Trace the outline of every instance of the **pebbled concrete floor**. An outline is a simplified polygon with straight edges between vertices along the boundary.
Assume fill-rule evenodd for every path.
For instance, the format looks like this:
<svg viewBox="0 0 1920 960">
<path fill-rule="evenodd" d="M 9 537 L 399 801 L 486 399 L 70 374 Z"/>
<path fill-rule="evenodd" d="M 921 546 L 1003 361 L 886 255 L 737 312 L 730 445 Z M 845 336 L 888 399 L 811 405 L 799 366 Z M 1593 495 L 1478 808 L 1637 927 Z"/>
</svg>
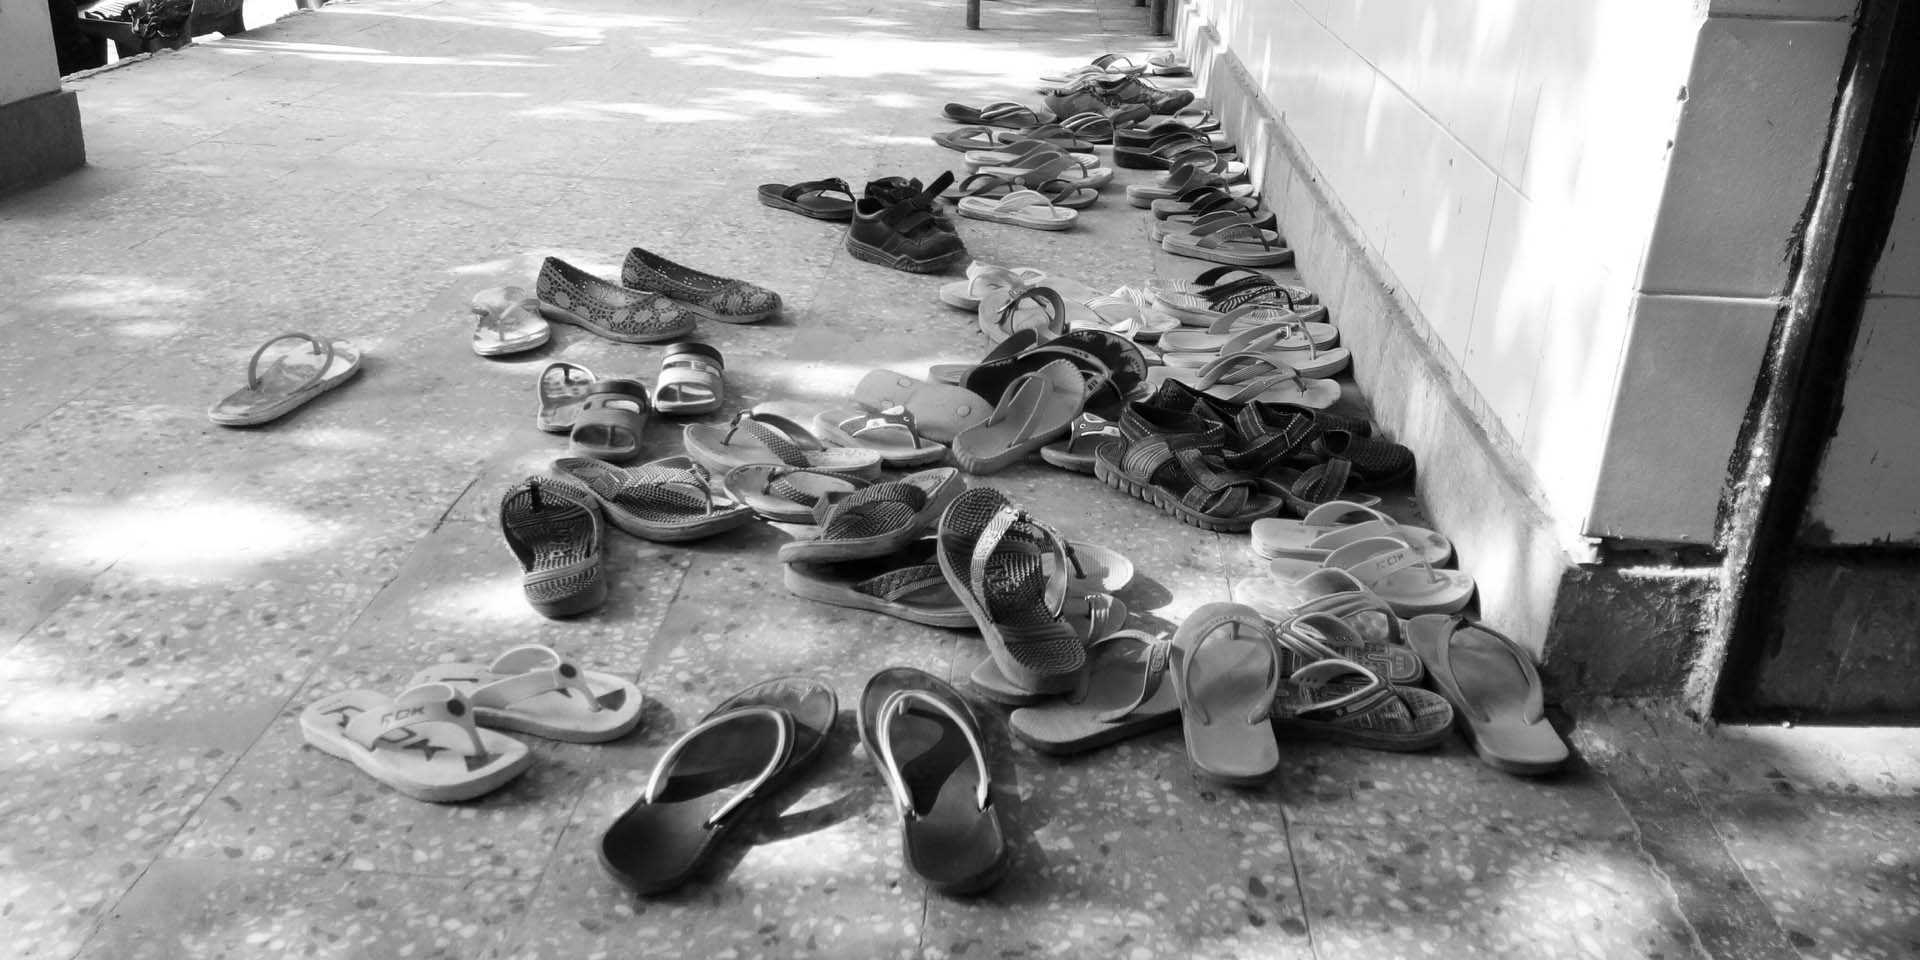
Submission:
<svg viewBox="0 0 1920 960">
<path fill-rule="evenodd" d="M 849 705 L 873 670 L 904 663 L 960 679 L 983 654 L 978 638 L 800 601 L 784 594 L 768 528 L 677 548 L 612 537 L 613 599 L 594 616 L 557 624 L 531 614 L 494 523 L 499 493 L 563 449 L 532 426 L 532 378 L 553 357 L 652 380 L 660 348 L 617 346 L 563 327 L 539 354 L 489 362 L 468 351 L 467 296 L 497 282 L 525 283 L 548 252 L 609 273 L 632 244 L 780 290 L 786 317 L 758 328 L 703 327 L 728 356 L 729 410 L 766 400 L 838 401 L 865 370 L 977 358 L 986 340 L 933 296 L 941 280 L 883 271 L 843 254 L 839 228 L 760 207 L 753 185 L 829 176 L 932 175 L 958 159 L 927 141 L 944 101 L 1036 100 L 1033 77 L 1102 52 L 1159 49 L 1127 0 L 1023 0 L 985 4 L 985 32 L 964 31 L 960 3 L 929 0 L 376 1 L 340 4 L 77 80 L 92 163 L 66 179 L 0 201 L 0 540 L 10 571 L 0 602 L 0 953 L 25 957 L 1320 957 L 1894 958 L 1920 955 L 1920 738 L 1901 730 L 1703 729 L 1654 707 L 1575 703 L 1561 718 L 1581 757 L 1564 777 L 1522 782 L 1481 766 L 1463 744 L 1409 757 L 1290 742 L 1276 782 L 1258 791 L 1217 790 L 1191 777 L 1175 730 L 1067 761 L 1037 756 L 988 722 L 1017 860 L 1009 880 L 977 901 L 930 896 L 901 866 L 894 815 L 845 715 L 827 759 L 698 884 L 658 901 L 626 896 L 593 862 L 597 832 L 635 798 L 664 744 L 715 701 L 755 679 L 797 671 L 829 677 Z M 536 742 L 533 772 L 484 801 L 444 807 L 410 802 L 301 742 L 295 719 L 304 703 L 351 685 L 392 691 L 423 663 L 491 654 L 532 639 L 638 681 L 652 701 L 641 732 L 607 747 Z M 1256 569 L 1241 538 L 1188 529 L 1101 485 L 1035 464 L 990 480 L 1069 534 L 1125 550 L 1142 572 L 1125 596 L 1144 626 L 1166 628 Z M 1146 244 L 1140 213 L 1108 197 L 1073 234 L 1050 235 L 961 221 L 975 256 L 1110 286 L 1199 273 Z M 284 329 L 348 338 L 370 356 L 362 379 L 264 430 L 212 428 L 202 411 L 237 385 L 253 346 Z M 656 417 L 648 449 L 675 453 L 678 425 Z"/>
</svg>

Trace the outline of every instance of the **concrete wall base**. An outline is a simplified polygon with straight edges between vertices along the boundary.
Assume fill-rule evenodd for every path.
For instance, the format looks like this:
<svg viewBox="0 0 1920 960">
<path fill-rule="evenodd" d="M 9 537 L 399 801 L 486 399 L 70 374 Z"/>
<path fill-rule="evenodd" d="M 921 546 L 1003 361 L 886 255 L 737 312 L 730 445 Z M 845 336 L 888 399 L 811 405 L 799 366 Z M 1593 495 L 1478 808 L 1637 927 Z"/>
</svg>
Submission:
<svg viewBox="0 0 1920 960">
<path fill-rule="evenodd" d="M 0 105 L 0 159 L 0 195 L 60 176 L 84 164 L 85 148 L 77 97 L 72 91 L 55 91 Z"/>
</svg>

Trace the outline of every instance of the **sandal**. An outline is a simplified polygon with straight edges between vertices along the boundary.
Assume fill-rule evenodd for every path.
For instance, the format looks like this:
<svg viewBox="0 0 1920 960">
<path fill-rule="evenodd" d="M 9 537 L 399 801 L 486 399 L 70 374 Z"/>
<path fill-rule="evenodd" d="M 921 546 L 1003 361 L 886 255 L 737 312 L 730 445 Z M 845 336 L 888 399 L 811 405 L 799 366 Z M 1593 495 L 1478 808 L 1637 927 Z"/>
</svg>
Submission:
<svg viewBox="0 0 1920 960">
<path fill-rule="evenodd" d="M 946 456 L 947 448 L 917 435 L 913 415 L 903 407 L 893 407 L 876 413 L 847 408 L 836 408 L 817 413 L 813 420 L 814 429 L 824 442 L 841 447 L 871 450 L 879 454 L 884 464 L 891 469 L 922 466 L 939 461 Z"/>
<path fill-rule="evenodd" d="M 1219 468 L 1209 462 L 1220 450 L 1195 434 L 1153 435 L 1134 440 L 1104 442 L 1095 451 L 1094 474 L 1102 481 L 1151 504 L 1187 524 L 1218 532 L 1247 531 L 1256 520 L 1277 514 L 1286 504 L 1282 499 L 1262 492 L 1256 477 Z"/>
<path fill-rule="evenodd" d="M 1370 668 L 1344 659 L 1320 659 L 1292 671 L 1278 686 L 1272 707 L 1273 729 L 1288 735 L 1377 750 L 1404 752 L 1425 750 L 1442 744 L 1450 734 L 1455 712 L 1444 696 L 1422 689 L 1391 684 Z"/>
<path fill-rule="evenodd" d="M 809 678 L 789 677 L 762 682 L 731 696 L 673 742 L 657 760 L 642 796 L 607 828 L 598 845 L 601 866 L 619 882 L 643 896 L 665 893 L 687 883 L 726 835 L 821 756 L 837 717 L 838 701 L 831 687 Z"/>
<path fill-rule="evenodd" d="M 752 463 L 733 468 L 722 478 L 723 487 L 731 499 L 747 506 L 764 519 L 780 523 L 809 524 L 814 523 L 814 508 L 823 498 L 849 493 L 867 486 L 869 482 L 840 473 L 768 463 Z"/>
<path fill-rule="evenodd" d="M 486 290 L 475 295 L 471 302 L 471 311 L 480 317 L 472 334 L 472 349 L 478 356 L 491 357 L 514 354 L 536 349 L 550 341 L 551 327 L 539 313 L 538 300 L 521 287 L 505 287 Z"/>
<path fill-rule="evenodd" d="M 1322 562 L 1334 550 L 1351 542 L 1372 537 L 1390 537 L 1408 544 L 1419 560 L 1435 565 L 1445 564 L 1453 556 L 1453 546 L 1446 537 L 1430 529 L 1402 524 L 1379 510 L 1350 501 L 1337 500 L 1315 506 L 1300 519 L 1269 518 L 1256 522 L 1251 529 L 1251 546 L 1254 553 L 1265 559 L 1286 558 Z"/>
<path fill-rule="evenodd" d="M 552 433 L 566 433 L 570 432 L 584 403 L 589 389 L 595 381 L 595 375 L 584 366 L 564 361 L 556 361 L 546 365 L 536 384 L 539 406 L 535 425 L 542 431 Z"/>
<path fill-rule="evenodd" d="M 1083 413 L 1072 422 L 1066 439 L 1042 447 L 1039 452 L 1043 460 L 1060 468 L 1084 474 L 1094 474 L 1094 449 L 1103 442 L 1120 439 L 1120 431 L 1114 423 L 1092 414 Z"/>
<path fill-rule="evenodd" d="M 1041 752 L 1058 755 L 1084 752 L 1174 724 L 1180 716 L 1178 699 L 1171 685 L 1163 682 L 1170 663 L 1172 644 L 1153 640 L 1138 631 L 1123 631 L 1096 642 L 1088 652 L 1088 669 L 1074 690 L 1059 698 L 1013 710 L 1007 719 L 1011 733 Z"/>
<path fill-rule="evenodd" d="M 1279 764 L 1278 745 L 1269 719 L 1281 679 L 1280 656 L 1268 623 L 1252 608 L 1232 603 L 1208 603 L 1195 610 L 1179 627 L 1172 640 L 1171 674 L 1190 763 L 1199 775 L 1228 784 L 1252 787 L 1271 779 Z"/>
<path fill-rule="evenodd" d="M 1174 255 L 1240 266 L 1282 266 L 1293 262 L 1293 252 L 1282 242 L 1278 233 L 1243 223 L 1228 225 L 1205 235 L 1175 234 L 1166 236 L 1160 242 L 1161 249 Z"/>
<path fill-rule="evenodd" d="M 1003 198 L 1014 192 L 1029 189 L 1041 195 L 1054 205 L 1075 210 L 1088 208 L 1098 201 L 1099 193 L 1097 188 L 1065 179 L 1034 181 L 988 173 L 974 173 L 947 189 L 940 195 L 945 199 L 956 202 L 969 198 L 996 199 Z"/>
<path fill-rule="evenodd" d="M 651 409 L 648 387 L 640 381 L 623 377 L 597 381 L 587 388 L 585 399 L 570 433 L 570 455 L 618 462 L 630 460 L 640 455 L 643 433 Z"/>
<path fill-rule="evenodd" d="M 959 433 L 951 448 L 955 462 L 970 474 L 981 475 L 997 472 L 1019 461 L 1067 431 L 1087 401 L 1087 385 L 1079 370 L 1067 360 L 1054 360 L 1031 373 L 1021 375 L 1009 387 L 986 422 Z"/>
<path fill-rule="evenodd" d="M 1080 635 L 1061 617 L 1067 598 L 1067 577 L 1049 576 L 1039 553 L 1050 545 L 1057 570 L 1068 566 L 1065 542 L 1013 506 L 998 489 L 980 486 L 961 493 L 943 513 L 938 524 L 939 565 L 948 582 L 978 626 L 997 665 L 1007 679 L 1034 692 L 1066 692 L 1085 663 L 1085 648 Z M 986 576 L 992 563 L 994 576 Z"/>
<path fill-rule="evenodd" d="M 967 268 L 967 279 L 949 282 L 940 288 L 939 296 L 943 303 L 966 312 L 977 312 L 984 294 L 991 289 L 1021 289 L 1038 284 L 1047 278 L 1045 272 L 1032 268 L 1001 268 L 976 260 Z"/>
<path fill-rule="evenodd" d="M 744 525 L 752 519 L 755 512 L 742 504 L 713 498 L 710 473 L 687 457 L 672 457 L 625 469 L 590 458 L 571 457 L 556 459 L 550 467 L 554 473 L 588 488 L 612 525 L 638 538 L 656 542 L 683 542 L 704 539 Z"/>
<path fill-rule="evenodd" d="M 1435 686 L 1455 708 L 1467 737 L 1484 763 L 1516 776 L 1541 776 L 1562 770 L 1570 756 L 1567 746 L 1544 716 L 1543 687 L 1531 655 L 1508 637 L 1484 625 L 1458 616 L 1422 615 L 1408 622 L 1409 642 L 1427 666 Z"/>
<path fill-rule="evenodd" d="M 526 644 L 510 649 L 490 663 L 440 663 L 421 670 L 409 681 L 409 686 L 438 683 L 448 685 L 467 699 L 476 724 L 566 742 L 601 743 L 622 737 L 639 726 L 644 699 L 636 685 L 622 677 L 602 672 L 584 671 L 544 645 Z"/>
<path fill-rule="evenodd" d="M 248 363 L 246 387 L 232 393 L 209 408 L 208 417 L 213 424 L 225 426 L 248 426 L 266 423 L 288 414 L 318 396 L 343 384 L 360 371 L 362 359 L 361 353 L 344 340 L 324 341 L 305 333 L 289 332 L 271 338 L 255 350 Z M 310 349 L 306 351 L 294 350 L 277 355 L 263 372 L 260 362 L 271 347 L 284 341 L 305 341 Z"/>
<path fill-rule="evenodd" d="M 654 394 L 654 407 L 664 414 L 682 416 L 700 415 L 720 409 L 724 398 L 724 358 L 719 350 L 705 343 L 682 341 L 666 348 Z"/>
<path fill-rule="evenodd" d="M 501 501 L 499 519 L 506 542 L 521 564 L 525 596 L 536 612 L 551 618 L 572 616 L 598 608 L 607 598 L 608 588 L 602 572 L 601 557 L 604 535 L 601 514 L 593 493 L 570 482 L 536 476 L 510 488 Z"/>
<path fill-rule="evenodd" d="M 1062 231 L 1073 226 L 1077 218 L 1075 210 L 1057 208 L 1049 198 L 1032 190 L 1017 190 L 996 201 L 973 196 L 964 198 L 957 205 L 958 212 L 965 217 L 1047 231 Z"/>
<path fill-rule="evenodd" d="M 992 134 L 991 128 L 980 125 L 968 125 L 932 134 L 930 138 L 935 144 L 954 150 L 964 152 L 993 150 L 999 143 Z"/>
<path fill-rule="evenodd" d="M 890 370 L 871 371 L 856 386 L 853 397 L 856 404 L 867 410 L 881 411 L 897 407 L 905 409 L 913 418 L 916 429 L 922 436 L 937 442 L 950 443 L 960 431 L 984 421 L 992 414 L 993 404 L 972 392 L 954 385 L 924 382 Z"/>
<path fill-rule="evenodd" d="M 350 690 L 325 697 L 301 710 L 300 725 L 304 741 L 325 753 L 350 762 L 371 777 L 405 795 L 425 802 L 446 803 L 475 799 L 502 786 L 531 767 L 533 755 L 524 743 L 503 734 L 478 728 L 466 698 L 449 685 L 429 684 L 410 688 L 394 699 L 370 690 Z"/>
<path fill-rule="evenodd" d="M 944 118 L 955 122 L 1016 129 L 1051 122 L 1049 117 L 1031 108 L 1013 101 L 997 101 L 978 108 L 957 103 L 947 103 L 943 110 Z"/>
<path fill-rule="evenodd" d="M 1305 560 L 1277 559 L 1269 563 L 1270 576 L 1283 583 L 1296 583 L 1323 567 L 1343 570 L 1393 608 L 1400 617 L 1439 613 L 1457 613 L 1471 601 L 1476 586 L 1471 576 L 1461 571 L 1442 569 L 1420 559 L 1419 554 L 1404 542 L 1390 537 L 1376 537 L 1356 541 L 1338 548 L 1317 564 Z"/>
<path fill-rule="evenodd" d="M 1194 189 L 1202 187 L 1217 187 L 1235 196 L 1252 196 L 1256 191 L 1252 184 L 1231 184 L 1228 179 L 1212 171 L 1212 164 L 1202 159 L 1190 159 L 1179 162 L 1166 174 L 1152 182 L 1131 184 L 1126 189 L 1126 195 L 1131 206 L 1148 209 L 1153 201 L 1176 198 Z"/>
<path fill-rule="evenodd" d="M 936 541 L 931 537 L 919 539 L 891 555 L 844 563 L 789 563 L 784 565 L 784 583 L 792 594 L 809 600 L 882 614 L 906 621 L 941 628 L 962 629 L 974 626 L 972 617 L 948 584 L 936 561 Z"/>
<path fill-rule="evenodd" d="M 733 324 L 755 324 L 778 314 L 782 308 L 782 299 L 776 292 L 758 285 L 693 269 L 640 247 L 632 247 L 624 260 L 621 277 L 622 285 L 628 288 L 662 293 L 684 308 L 710 320 Z"/>
<path fill-rule="evenodd" d="M 1153 309 L 1147 302 L 1144 292 L 1122 285 L 1111 294 L 1092 297 L 1081 302 L 1100 319 L 1101 328 L 1136 341 L 1151 343 L 1159 341 L 1165 334 L 1177 330 L 1181 325 L 1179 320 Z"/>
<path fill-rule="evenodd" d="M 688 424 L 683 431 L 683 441 L 686 452 L 711 471 L 721 473 L 749 463 L 781 463 L 790 466 L 822 469 L 870 480 L 879 476 L 883 464 L 879 454 L 871 450 L 827 447 L 797 422 L 772 413 L 742 410 L 726 428 L 710 424 Z"/>
<path fill-rule="evenodd" d="M 1176 379 L 1229 404 L 1286 403 L 1320 410 L 1338 401 L 1341 395 L 1340 383 L 1332 379 L 1308 378 L 1270 353 L 1240 352 L 1221 356 L 1195 371 L 1173 366 L 1156 367 L 1150 377 L 1150 384 Z"/>
<path fill-rule="evenodd" d="M 921 538 L 947 505 L 959 494 L 962 486 L 957 469 L 939 467 L 900 481 L 872 485 L 850 493 L 822 498 L 814 510 L 815 524 L 808 537 L 781 545 L 777 557 L 783 563 L 823 563 L 872 558 L 896 553 Z"/>
<path fill-rule="evenodd" d="M 1349 487 L 1352 477 L 1352 465 L 1347 461 L 1335 458 L 1303 470 L 1291 468 L 1274 468 L 1265 472 L 1262 481 L 1263 489 L 1285 500 L 1288 509 L 1301 518 L 1320 506 L 1337 501 L 1345 501 L 1377 509 L 1381 501 L 1376 495 L 1355 492 Z"/>
<path fill-rule="evenodd" d="M 791 184 L 763 184 L 758 187 L 758 198 L 762 204 L 778 209 L 787 210 L 810 218 L 831 221 L 849 221 L 853 217 L 855 198 L 848 184 L 839 177 Z"/>
<path fill-rule="evenodd" d="M 1303 605 L 1286 618 L 1267 617 L 1277 623 L 1276 639 L 1282 647 L 1301 659 L 1299 665 L 1327 659 L 1347 660 L 1368 667 L 1390 683 L 1403 686 L 1416 685 L 1425 677 L 1425 669 L 1418 656 L 1402 642 L 1399 618 L 1392 613 L 1392 608 L 1369 593 L 1339 594 Z M 1371 612 L 1390 625 L 1382 640 L 1369 640 L 1349 620 Z"/>
<path fill-rule="evenodd" d="M 1048 123 L 1026 128 L 1018 131 L 1001 131 L 996 134 L 990 134 L 989 138 L 997 145 L 1010 145 L 1023 142 L 1041 142 L 1061 150 L 1074 153 L 1091 153 L 1097 145 L 1093 139 L 1085 138 L 1076 130 L 1063 123 Z"/>
<path fill-rule="evenodd" d="M 1061 616 L 1075 632 L 1082 647 L 1089 650 L 1099 641 L 1122 632 L 1130 612 L 1125 603 L 1108 594 L 1088 594 L 1067 599 Z M 991 655 L 977 663 L 969 673 L 968 684 L 972 690 L 985 699 L 1010 707 L 1024 707 L 1046 702 L 1054 698 L 1054 691 L 1035 691 L 1007 677 Z M 988 577 L 996 573 L 996 566 L 989 564 Z"/>
<path fill-rule="evenodd" d="M 699 316 L 687 307 L 660 293 L 633 289 L 606 281 L 560 259 L 549 257 L 543 261 L 535 286 L 542 316 L 550 322 L 578 326 L 604 338 L 623 343 L 652 343 L 683 339 L 694 331 Z"/>
</svg>

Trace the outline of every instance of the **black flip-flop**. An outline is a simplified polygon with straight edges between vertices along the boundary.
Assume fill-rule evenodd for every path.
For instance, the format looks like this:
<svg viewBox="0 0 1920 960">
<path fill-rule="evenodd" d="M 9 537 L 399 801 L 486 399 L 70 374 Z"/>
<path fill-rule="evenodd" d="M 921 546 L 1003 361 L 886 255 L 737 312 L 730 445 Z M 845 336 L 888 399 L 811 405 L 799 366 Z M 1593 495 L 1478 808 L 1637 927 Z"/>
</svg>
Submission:
<svg viewBox="0 0 1920 960">
<path fill-rule="evenodd" d="M 837 715 L 838 703 L 833 689 L 817 680 L 785 676 L 748 687 L 718 705 L 669 747 L 657 762 L 644 794 L 601 837 L 598 856 L 604 869 L 625 886 L 643 895 L 663 894 L 686 883 L 730 829 L 751 817 L 754 807 L 780 790 L 820 755 Z"/>
<path fill-rule="evenodd" d="M 760 202 L 764 205 L 797 213 L 815 219 L 838 221 L 852 220 L 855 202 L 854 196 L 848 184 L 839 177 L 791 184 L 762 184 L 757 191 Z"/>
</svg>

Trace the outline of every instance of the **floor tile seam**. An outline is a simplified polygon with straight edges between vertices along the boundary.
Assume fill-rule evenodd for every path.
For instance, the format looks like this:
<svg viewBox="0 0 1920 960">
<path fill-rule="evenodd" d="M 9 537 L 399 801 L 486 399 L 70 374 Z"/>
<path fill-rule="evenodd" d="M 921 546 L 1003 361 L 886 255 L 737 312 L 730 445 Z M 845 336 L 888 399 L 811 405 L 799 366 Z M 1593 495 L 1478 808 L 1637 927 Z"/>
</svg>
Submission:
<svg viewBox="0 0 1920 960">
<path fill-rule="evenodd" d="M 98 938 L 108 919 L 147 876 L 161 857 L 156 853 L 153 857 L 149 857 L 137 876 L 114 898 L 110 904 L 103 902 L 101 907 L 92 919 L 86 935 L 82 937 L 74 952 L 68 956 L 68 960 L 74 960 L 86 954 L 88 947 Z"/>
<path fill-rule="evenodd" d="M 1300 906 L 1302 923 L 1305 928 L 1310 956 L 1324 960 L 1319 946 L 1306 886 L 1300 868 L 1301 859 L 1293 837 L 1293 818 L 1283 805 L 1280 810 L 1281 818 L 1281 827 L 1288 854 L 1289 866 L 1293 877 L 1295 894 Z"/>
<path fill-rule="evenodd" d="M 451 497 L 431 526 L 416 538 L 404 556 L 395 564 L 391 573 L 379 578 L 365 581 L 378 584 L 354 614 L 338 631 L 339 637 L 351 636 L 362 624 L 368 613 L 408 569 L 408 565 L 436 533 L 447 524 L 458 506 L 482 479 L 482 474 L 476 472 L 461 489 Z"/>
</svg>

